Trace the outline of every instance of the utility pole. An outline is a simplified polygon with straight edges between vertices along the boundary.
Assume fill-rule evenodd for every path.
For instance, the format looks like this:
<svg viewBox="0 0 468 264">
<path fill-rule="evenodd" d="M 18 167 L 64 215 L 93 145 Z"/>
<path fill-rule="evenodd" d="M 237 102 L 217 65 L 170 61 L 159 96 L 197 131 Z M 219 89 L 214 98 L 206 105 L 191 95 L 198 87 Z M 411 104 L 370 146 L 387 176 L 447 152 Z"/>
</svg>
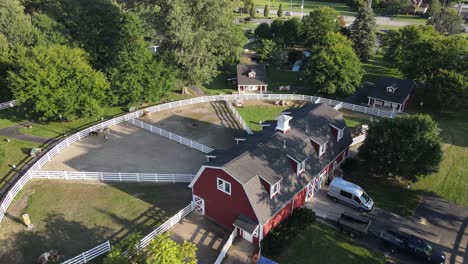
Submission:
<svg viewBox="0 0 468 264">
<path fill-rule="evenodd" d="M 303 14 L 304 4 L 304 0 L 302 0 L 301 11 L 301 19 L 303 19 Z"/>
</svg>

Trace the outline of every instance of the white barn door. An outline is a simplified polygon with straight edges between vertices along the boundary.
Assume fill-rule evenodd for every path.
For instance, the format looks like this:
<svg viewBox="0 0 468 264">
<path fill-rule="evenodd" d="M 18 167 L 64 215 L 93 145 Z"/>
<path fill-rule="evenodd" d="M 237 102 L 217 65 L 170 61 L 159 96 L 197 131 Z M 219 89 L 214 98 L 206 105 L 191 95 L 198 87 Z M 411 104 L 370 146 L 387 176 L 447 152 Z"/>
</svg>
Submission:
<svg viewBox="0 0 468 264">
<path fill-rule="evenodd" d="M 202 215 L 206 214 L 205 213 L 205 206 L 204 199 L 201 198 L 195 195 L 193 195 L 194 208 L 196 212 Z"/>
</svg>

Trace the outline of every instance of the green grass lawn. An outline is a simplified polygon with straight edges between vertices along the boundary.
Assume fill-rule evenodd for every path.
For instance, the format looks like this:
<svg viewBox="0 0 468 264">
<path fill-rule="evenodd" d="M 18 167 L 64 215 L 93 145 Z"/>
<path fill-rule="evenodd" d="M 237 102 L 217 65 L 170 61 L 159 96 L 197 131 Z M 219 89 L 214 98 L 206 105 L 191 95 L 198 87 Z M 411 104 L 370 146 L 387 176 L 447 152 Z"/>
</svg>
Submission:
<svg viewBox="0 0 468 264">
<path fill-rule="evenodd" d="M 303 90 L 307 85 L 307 83 L 305 79 L 304 72 L 294 72 L 289 70 L 277 69 L 273 67 L 267 67 L 268 83 L 268 90 L 271 91 L 278 92 L 279 86 L 291 86 L 291 91 L 286 93 L 290 93 L 293 91 Z"/>
<path fill-rule="evenodd" d="M 461 110 L 457 113 L 448 113 L 440 115 L 434 115 L 434 118 L 439 122 L 439 127 L 443 130 L 441 134 L 444 142 L 443 148 L 444 152 L 443 160 L 440 167 L 440 171 L 423 178 L 414 184 L 413 189 L 418 190 L 432 192 L 448 200 L 464 206 L 468 206 L 468 129 L 468 110 Z"/>
<path fill-rule="evenodd" d="M 200 87 L 207 95 L 224 94 L 232 94 L 232 92 L 237 92 L 236 85 L 232 84 L 227 81 L 228 76 L 232 74 L 225 72 L 220 72 L 210 83 L 204 85 L 204 86 Z"/>
<path fill-rule="evenodd" d="M 365 73 L 363 77 L 363 81 L 368 82 L 374 83 L 381 77 L 387 77 L 402 78 L 402 76 L 398 69 L 392 68 L 390 66 L 386 61 L 385 63 L 383 56 L 381 55 L 376 55 L 373 59 L 366 63 L 363 63 L 363 68 L 365 71 Z"/>
<path fill-rule="evenodd" d="M 426 24 L 428 20 L 425 18 L 419 16 L 409 15 L 395 15 L 390 17 L 392 18 L 390 19 L 397 21 L 410 22 L 422 24 Z"/>
<path fill-rule="evenodd" d="M 371 264 L 385 263 L 384 255 L 366 248 L 360 245 L 348 237 L 343 235 L 334 229 L 323 224 L 315 223 L 312 224 L 290 243 L 283 252 L 279 253 L 278 257 L 271 258 L 279 263 L 298 264 L 314 263 L 321 264 L 337 263 L 358 264 Z"/>
<path fill-rule="evenodd" d="M 10 142 L 5 141 L 8 137 L 0 136 L 0 147 L 4 150 L 5 154 L 5 158 L 3 162 L 0 166 L 0 187 L 2 187 L 8 179 L 10 179 L 15 173 L 10 164 L 16 164 L 17 168 L 21 167 L 25 164 L 31 159 L 29 155 L 31 148 L 35 147 L 39 147 L 39 145 L 34 143 L 13 139 L 10 138 Z"/>
<path fill-rule="evenodd" d="M 25 113 L 21 111 L 16 107 L 12 107 L 14 108 L 11 108 L 0 110 L 0 128 L 4 128 L 13 126 L 25 121 L 26 120 Z"/>
<path fill-rule="evenodd" d="M 362 113 L 356 112 L 350 111 L 352 110 L 341 109 L 340 111 L 342 114 L 346 123 L 349 128 L 354 128 L 359 126 L 363 124 L 369 124 L 370 122 L 370 116 Z"/>
<path fill-rule="evenodd" d="M 343 2 L 320 1 L 316 1 L 304 0 L 304 13 L 307 14 L 312 10 L 318 8 L 322 6 L 327 6 L 335 8 L 341 15 L 356 15 L 357 12 L 348 6 Z M 288 1 L 290 0 L 277 0 L 273 2 L 270 1 L 270 10 L 277 10 L 281 3 L 284 12 L 290 11 L 297 12 L 301 12 L 301 7 L 302 1 L 298 0 Z M 263 9 L 265 5 L 269 2 L 268 0 L 254 0 L 255 8 L 259 8 Z M 258 17 L 263 17 L 263 13 L 257 13 Z M 291 1 L 292 3 L 292 9 L 291 6 Z M 277 16 L 269 15 L 275 17 Z"/>
<path fill-rule="evenodd" d="M 109 239 L 113 243 L 133 232 L 139 232 L 143 235 L 147 234 L 181 209 L 188 205 L 190 201 L 190 192 L 185 190 L 185 186 L 181 184 L 173 185 L 116 184 L 110 185 L 95 183 L 74 183 L 59 181 L 32 181 L 22 192 L 9 209 L 9 217 L 5 218 L 0 231 L 0 256 L 18 253 L 20 258 L 8 263 L 32 263 L 44 250 L 59 249 L 68 258 L 93 247 Z M 35 228 L 28 232 L 20 220 L 23 213 L 28 213 Z"/>
<path fill-rule="evenodd" d="M 292 107 L 288 106 L 277 106 L 271 105 L 273 106 L 258 105 L 260 106 L 251 106 L 237 107 L 236 109 L 250 128 L 255 132 L 261 131 L 262 129 L 259 123 L 261 121 L 274 120 L 281 112 Z"/>
</svg>

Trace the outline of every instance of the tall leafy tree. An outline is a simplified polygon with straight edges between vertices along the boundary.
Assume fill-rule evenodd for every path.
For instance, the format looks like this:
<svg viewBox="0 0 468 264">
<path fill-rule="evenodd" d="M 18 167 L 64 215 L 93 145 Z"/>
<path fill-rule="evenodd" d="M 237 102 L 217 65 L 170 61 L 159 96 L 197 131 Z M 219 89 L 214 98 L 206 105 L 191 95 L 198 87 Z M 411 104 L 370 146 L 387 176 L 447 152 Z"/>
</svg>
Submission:
<svg viewBox="0 0 468 264">
<path fill-rule="evenodd" d="M 187 84 L 201 84 L 211 81 L 218 72 L 217 68 L 227 62 L 232 62 L 238 60 L 242 47 L 246 40 L 242 31 L 233 22 L 233 11 L 237 5 L 236 1 L 224 0 L 201 0 L 197 1 L 183 0 L 168 1 L 164 0 L 154 0 L 155 7 L 148 18 L 154 32 L 154 41 L 160 44 L 161 55 L 169 63 L 175 65 L 180 69 L 180 76 Z"/>
<path fill-rule="evenodd" d="M 250 18 L 255 18 L 256 16 L 256 12 L 255 7 L 253 1 L 250 6 L 249 11 Z"/>
<path fill-rule="evenodd" d="M 95 71 L 89 64 L 86 53 L 82 50 L 77 48 L 70 48 L 63 46 L 52 45 L 48 47 L 39 46 L 32 49 L 28 52 L 27 56 L 19 60 L 20 70 L 16 73 L 10 71 L 9 78 L 14 96 L 20 106 L 26 108 L 26 112 L 30 115 L 41 120 L 57 120 L 60 114 L 65 119 L 71 120 L 77 117 L 81 117 L 98 116 L 102 111 L 102 107 L 108 103 L 109 84 L 106 79 L 103 73 Z"/>
<path fill-rule="evenodd" d="M 415 79 L 422 82 L 426 81 L 430 77 L 438 73 L 440 69 L 460 71 L 465 70 L 468 65 L 466 58 L 468 55 L 468 40 L 463 37 L 458 35 L 450 36 L 444 36 L 438 33 L 433 27 L 427 26 L 407 26 L 397 31 L 393 31 L 386 35 L 383 41 L 385 59 L 389 61 L 405 75 L 405 77 Z"/>
<path fill-rule="evenodd" d="M 156 102 L 164 95 L 173 88 L 175 80 L 175 70 L 161 62 L 156 61 L 144 40 L 144 33 L 143 26 L 138 16 L 132 13 L 126 13 L 121 24 L 121 30 L 119 40 L 116 45 L 117 53 L 109 71 L 112 80 L 111 87 L 115 95 L 117 95 L 118 102 L 122 104 L 148 102 Z"/>
<path fill-rule="evenodd" d="M 35 29 L 31 22 L 31 17 L 24 13 L 24 7 L 20 4 L 19 0 L 2 0 L 0 3 L 0 32 L 7 40 L 12 47 L 15 48 L 19 46 L 31 46 L 37 44 L 38 33 L 37 29 Z"/>
<path fill-rule="evenodd" d="M 68 45 L 72 44 L 72 39 L 67 28 L 63 24 L 59 23 L 50 17 L 46 14 L 38 13 L 33 13 L 31 19 L 32 17 L 32 23 L 34 27 L 38 29 L 38 43 L 42 45 L 55 44 L 64 45 Z"/>
<path fill-rule="evenodd" d="M 409 0 L 384 0 L 379 4 L 383 7 L 384 7 L 387 12 L 392 13 L 407 13 L 411 5 L 411 1 Z"/>
<path fill-rule="evenodd" d="M 371 171 L 386 176 L 391 175 L 404 177 L 413 181 L 417 176 L 426 175 L 438 171 L 442 156 L 441 140 L 438 134 L 437 128 L 437 124 L 430 116 L 418 114 L 418 115 L 403 116 L 392 119 L 384 119 L 370 125 L 366 139 L 359 150 L 359 154 L 366 162 L 366 167 Z"/>
<path fill-rule="evenodd" d="M 282 17 L 283 16 L 283 12 L 282 5 L 281 2 L 277 11 L 277 15 L 278 17 Z"/>
<path fill-rule="evenodd" d="M 356 19 L 353 23 L 351 27 L 351 38 L 354 44 L 354 48 L 357 54 L 362 61 L 367 61 L 371 58 L 374 53 L 375 49 L 375 40 L 376 38 L 375 33 L 376 27 L 376 23 L 374 15 L 372 8 L 369 3 L 367 3 L 360 7 Z"/>
<path fill-rule="evenodd" d="M 363 74 L 361 64 L 352 47 L 352 42 L 344 36 L 339 33 L 328 33 L 324 41 L 324 45 L 315 47 L 312 51 L 312 55 L 310 60 L 306 67 L 306 75 L 314 91 L 314 92 L 335 98 L 344 98 L 354 93 L 361 81 Z"/>
<path fill-rule="evenodd" d="M 311 45 L 321 45 L 325 44 L 326 35 L 330 32 L 339 32 L 339 26 L 337 22 L 338 14 L 335 9 L 328 7 L 321 7 L 310 12 L 309 16 L 304 16 L 303 21 L 302 30 L 306 44 Z"/>
<path fill-rule="evenodd" d="M 264 8 L 264 17 L 267 18 L 269 17 L 269 6 L 267 3 Z"/>
<path fill-rule="evenodd" d="M 466 108 L 466 102 L 468 102 L 468 70 L 462 72 L 450 71 L 442 69 L 438 73 L 432 76 L 426 81 L 422 91 L 423 94 L 421 99 L 424 103 L 424 106 L 431 110 L 439 110 L 437 111 L 452 110 Z"/>
<path fill-rule="evenodd" d="M 259 56 L 261 63 L 268 62 L 272 63 L 274 59 L 277 58 L 280 50 L 279 46 L 272 40 L 268 39 L 263 39 L 260 44 L 259 48 L 257 50 L 257 55 Z"/>
<path fill-rule="evenodd" d="M 261 23 L 261 24 L 257 26 L 257 27 L 254 31 L 256 37 L 261 38 L 270 38 L 271 36 L 270 25 L 267 23 Z"/>
<path fill-rule="evenodd" d="M 290 45 L 298 43 L 300 41 L 301 25 L 299 18 L 295 17 L 284 22 L 281 27 L 279 31 L 279 35 L 281 38 L 283 43 L 287 45 Z"/>
</svg>

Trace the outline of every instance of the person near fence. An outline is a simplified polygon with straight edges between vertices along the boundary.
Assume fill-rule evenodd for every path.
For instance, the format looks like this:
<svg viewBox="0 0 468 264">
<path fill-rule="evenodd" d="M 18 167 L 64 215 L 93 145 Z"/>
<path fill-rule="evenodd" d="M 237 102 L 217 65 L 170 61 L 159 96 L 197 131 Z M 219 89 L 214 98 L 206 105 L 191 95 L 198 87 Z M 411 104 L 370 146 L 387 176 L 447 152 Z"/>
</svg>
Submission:
<svg viewBox="0 0 468 264">
<path fill-rule="evenodd" d="M 105 142 L 107 142 L 109 138 L 108 137 L 107 135 L 104 135 Z"/>
</svg>

